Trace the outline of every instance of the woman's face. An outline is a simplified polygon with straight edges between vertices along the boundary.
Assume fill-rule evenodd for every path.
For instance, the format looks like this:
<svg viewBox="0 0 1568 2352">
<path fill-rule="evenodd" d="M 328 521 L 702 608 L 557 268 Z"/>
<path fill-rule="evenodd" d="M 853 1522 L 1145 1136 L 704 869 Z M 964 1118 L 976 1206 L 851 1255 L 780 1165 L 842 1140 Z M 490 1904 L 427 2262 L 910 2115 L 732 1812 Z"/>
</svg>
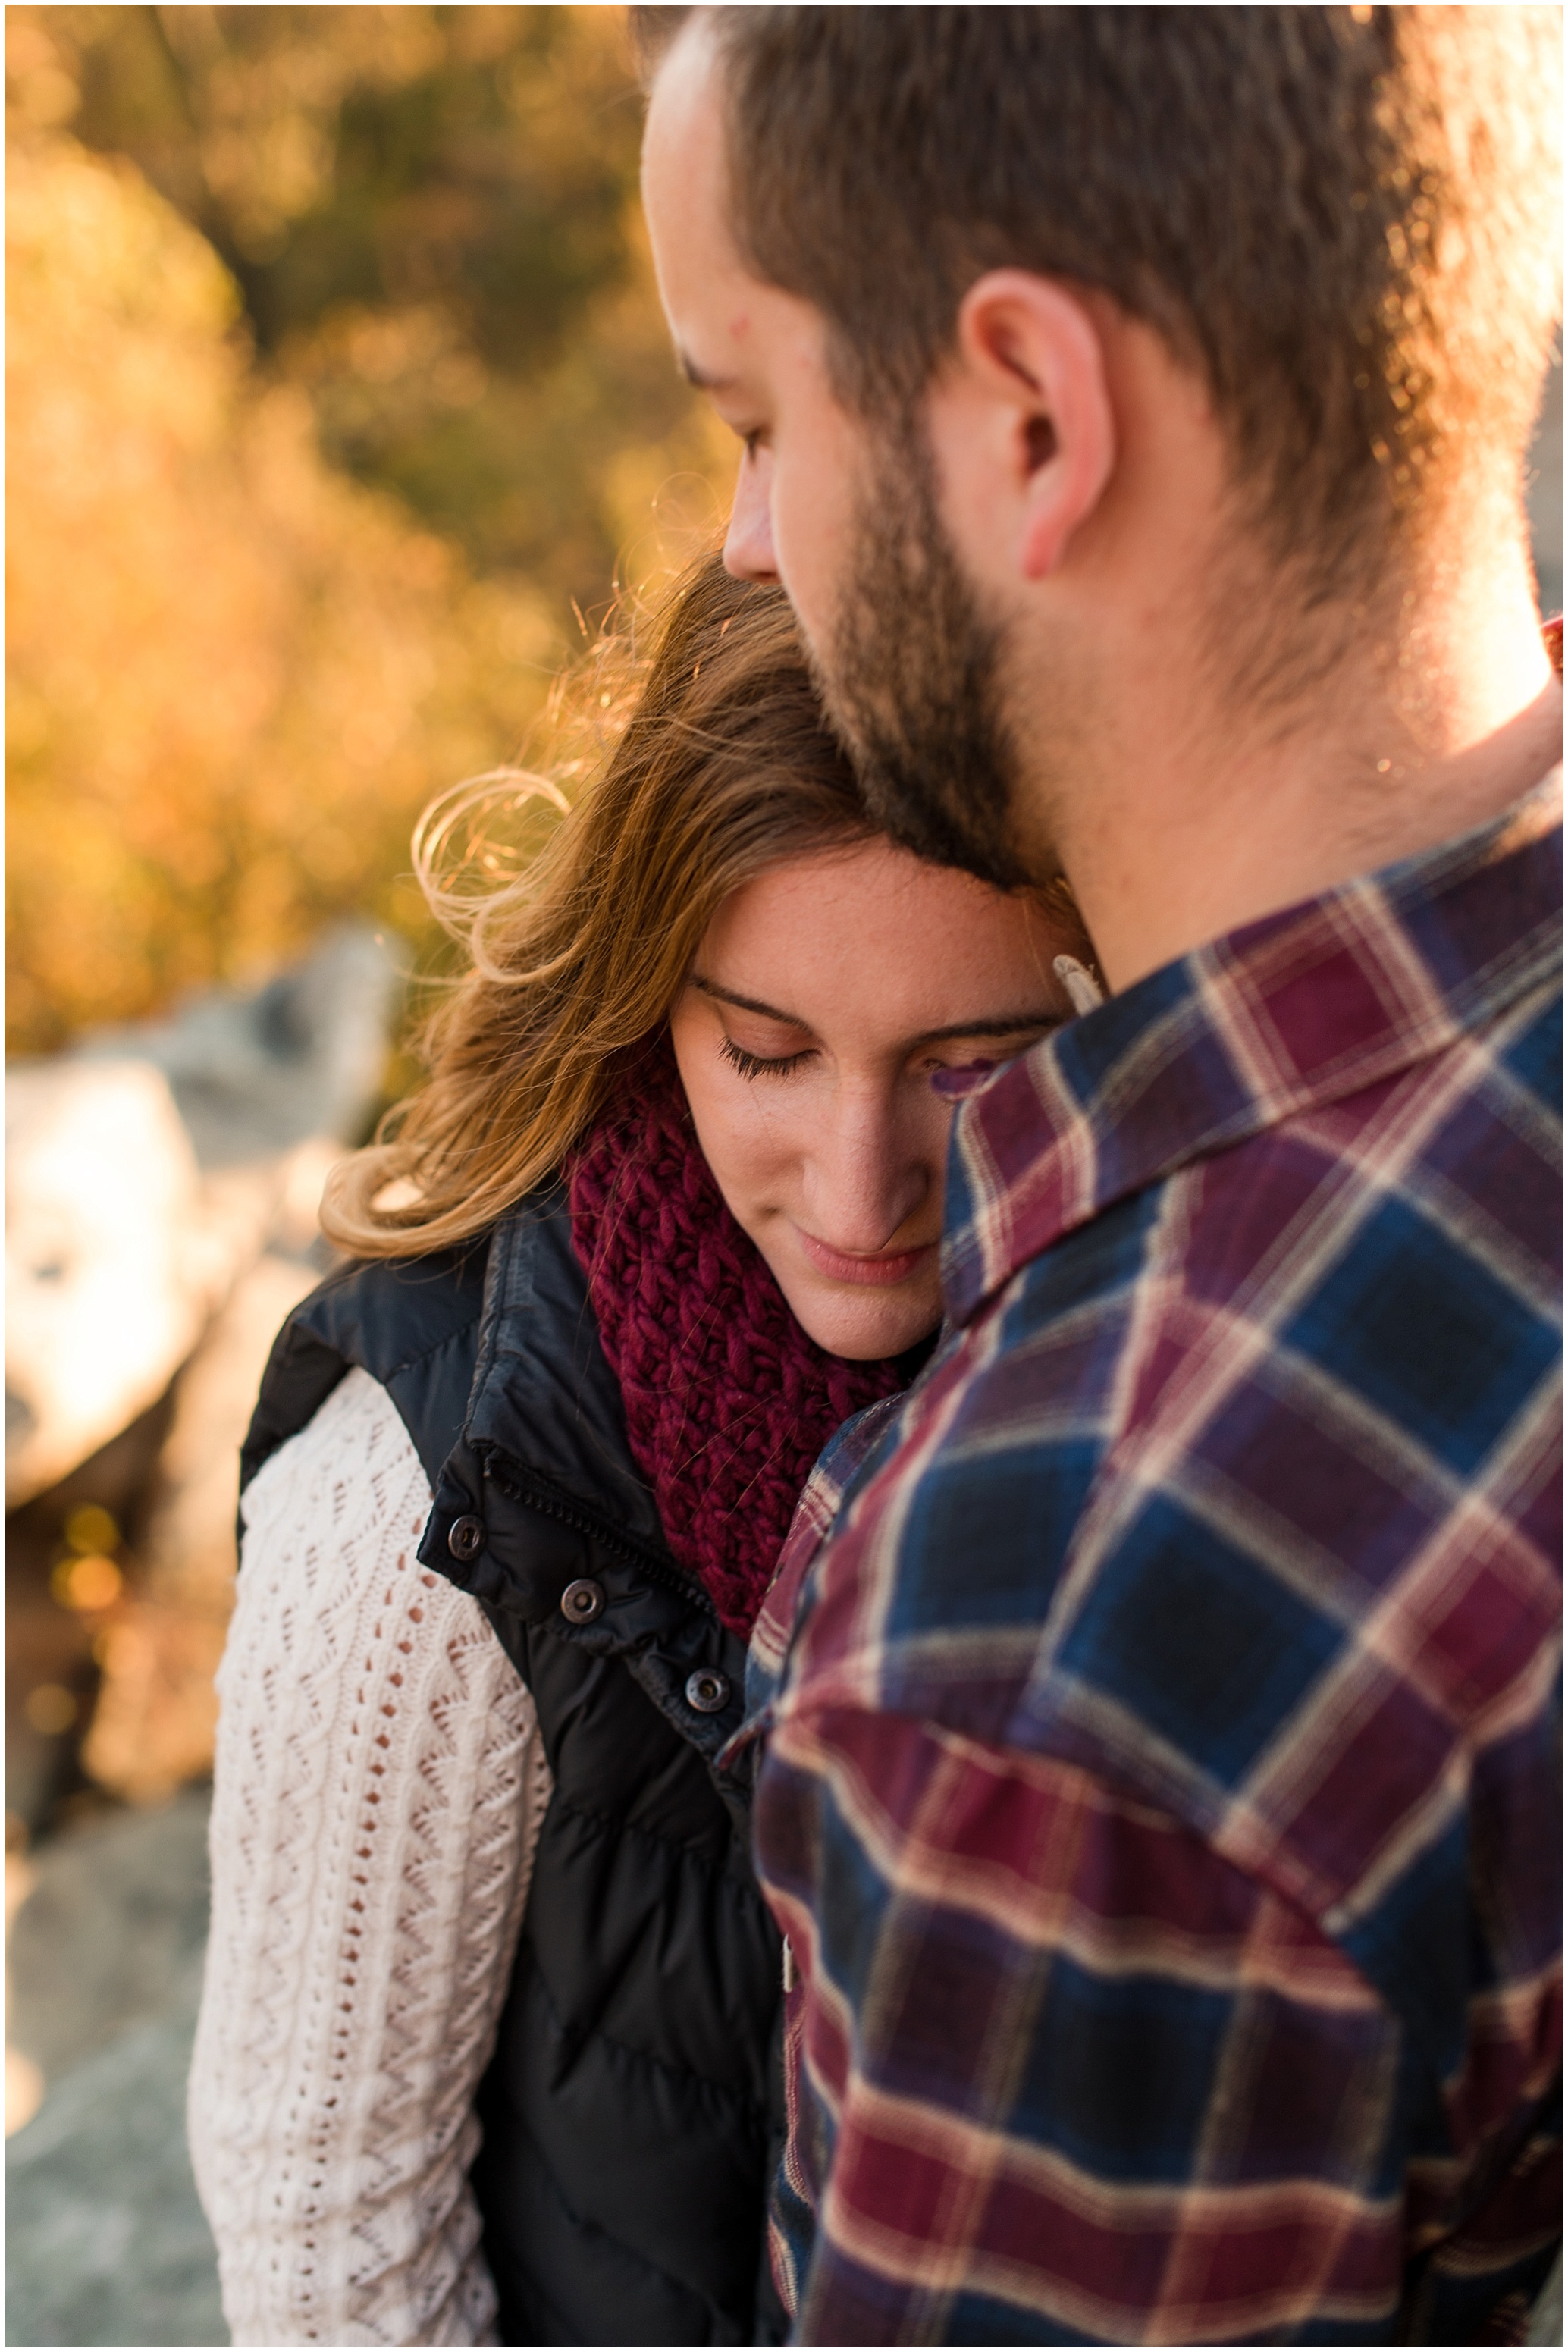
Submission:
<svg viewBox="0 0 1568 2352">
<path fill-rule="evenodd" d="M 1033 898 L 1005 897 L 961 872 L 928 866 L 882 839 L 786 863 L 733 894 L 711 924 L 670 1019 L 674 1047 L 700 1143 L 732 1213 L 765 1257 L 799 1323 L 826 1350 L 858 1360 L 897 1355 L 933 1329 L 941 1318 L 938 1247 L 942 1230 L 944 1162 L 953 1108 L 930 1083 L 938 1070 L 1016 1056 L 1069 1014 L 1051 959 L 1072 947 Z"/>
</svg>

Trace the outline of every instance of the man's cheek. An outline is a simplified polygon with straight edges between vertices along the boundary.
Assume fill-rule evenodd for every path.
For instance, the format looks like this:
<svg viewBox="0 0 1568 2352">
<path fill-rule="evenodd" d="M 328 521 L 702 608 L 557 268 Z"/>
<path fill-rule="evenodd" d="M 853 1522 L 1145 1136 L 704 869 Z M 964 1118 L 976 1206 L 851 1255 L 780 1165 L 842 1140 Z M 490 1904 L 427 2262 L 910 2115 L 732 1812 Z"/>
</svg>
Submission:
<svg viewBox="0 0 1568 2352">
<path fill-rule="evenodd" d="M 773 539 L 779 573 L 811 651 L 820 659 L 829 654 L 845 591 L 844 574 L 848 560 L 847 532 L 842 528 L 837 485 L 818 475 L 814 479 L 781 467 L 775 468 L 773 488 Z"/>
</svg>

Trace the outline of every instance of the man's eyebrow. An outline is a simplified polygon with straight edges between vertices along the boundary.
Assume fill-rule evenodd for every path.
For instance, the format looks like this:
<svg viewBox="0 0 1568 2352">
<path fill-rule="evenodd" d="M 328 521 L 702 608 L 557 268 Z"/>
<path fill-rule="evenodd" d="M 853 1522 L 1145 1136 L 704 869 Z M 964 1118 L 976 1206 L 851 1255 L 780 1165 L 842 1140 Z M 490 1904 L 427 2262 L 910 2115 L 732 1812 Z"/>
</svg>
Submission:
<svg viewBox="0 0 1568 2352">
<path fill-rule="evenodd" d="M 924 1033 L 908 1041 L 909 1046 L 942 1042 L 959 1037 L 1004 1038 L 1028 1029 L 1061 1026 L 1066 1016 L 1058 1009 L 1026 1011 L 1015 1015 L 989 1017 L 963 1022 Z M 731 991 L 694 972 L 689 983 L 709 997 L 812 1034 L 811 1024 L 777 1008 Z"/>
</svg>

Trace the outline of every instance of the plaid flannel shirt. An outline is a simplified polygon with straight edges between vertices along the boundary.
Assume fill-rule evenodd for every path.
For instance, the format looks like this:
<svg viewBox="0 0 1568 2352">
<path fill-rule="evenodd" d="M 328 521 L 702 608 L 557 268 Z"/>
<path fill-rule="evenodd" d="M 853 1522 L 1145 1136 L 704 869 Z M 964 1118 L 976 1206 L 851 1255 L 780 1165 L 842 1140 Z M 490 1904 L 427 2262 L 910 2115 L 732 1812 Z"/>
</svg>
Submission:
<svg viewBox="0 0 1568 2352">
<path fill-rule="evenodd" d="M 787 1941 L 786 2053 L 793 2128 L 772 2214 L 774 2269 L 805 2344 L 1510 2342 L 1556 2241 L 1560 2004 L 1558 1614 L 1561 779 L 1554 775 L 1502 821 L 1239 931 L 1138 983 L 1005 1067 L 958 1112 L 950 1167 L 943 1342 L 914 1390 L 848 1424 L 809 1487 L 755 1640 L 743 1741 L 766 1735 L 755 1812 L 760 1870 Z"/>
</svg>

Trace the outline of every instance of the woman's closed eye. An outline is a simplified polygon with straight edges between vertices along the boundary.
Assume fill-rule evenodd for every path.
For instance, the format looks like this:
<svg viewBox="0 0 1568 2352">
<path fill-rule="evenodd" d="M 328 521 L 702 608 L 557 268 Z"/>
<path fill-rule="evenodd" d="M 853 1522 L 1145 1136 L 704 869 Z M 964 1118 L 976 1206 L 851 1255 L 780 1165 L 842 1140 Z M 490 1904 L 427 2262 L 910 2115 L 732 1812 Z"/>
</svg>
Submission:
<svg viewBox="0 0 1568 2352">
<path fill-rule="evenodd" d="M 1056 1019 L 1026 1024 L 1010 1032 L 983 1031 L 973 1036 L 944 1041 L 940 1051 L 931 1051 L 923 1059 L 924 1073 L 932 1076 L 945 1069 L 970 1069 L 984 1066 L 991 1067 L 1021 1055 L 1065 1024 Z"/>
<path fill-rule="evenodd" d="M 787 1055 L 769 1057 L 749 1052 L 726 1034 L 720 1046 L 721 1056 L 731 1064 L 742 1077 L 750 1081 L 765 1075 L 779 1077 L 786 1076 L 814 1057 L 815 1048 L 804 1048 Z"/>
</svg>

